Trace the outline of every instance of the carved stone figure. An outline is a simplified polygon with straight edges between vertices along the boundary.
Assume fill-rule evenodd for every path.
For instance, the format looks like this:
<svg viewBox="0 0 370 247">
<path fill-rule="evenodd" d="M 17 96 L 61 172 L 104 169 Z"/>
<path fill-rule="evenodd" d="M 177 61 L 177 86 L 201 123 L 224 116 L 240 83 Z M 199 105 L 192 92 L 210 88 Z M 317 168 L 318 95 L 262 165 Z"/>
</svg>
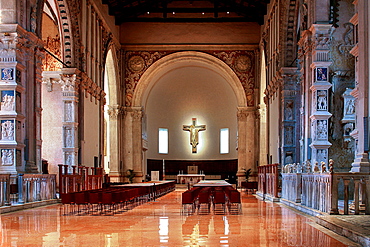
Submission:
<svg viewBox="0 0 370 247">
<path fill-rule="evenodd" d="M 2 131 L 1 129 L 2 136 L 1 140 L 14 140 L 14 124 L 13 122 L 8 120 L 9 121 L 4 121 L 1 125 Z"/>
<path fill-rule="evenodd" d="M 323 149 L 321 150 L 317 150 L 317 161 L 322 162 L 322 161 L 326 161 L 327 151 L 328 150 Z"/>
<path fill-rule="evenodd" d="M 66 122 L 74 121 L 73 120 L 73 108 L 72 103 L 68 102 L 70 103 L 66 103 L 65 106 L 65 118 Z"/>
<path fill-rule="evenodd" d="M 14 111 L 14 96 L 9 95 L 5 94 L 3 97 L 1 104 L 1 110 L 4 111 Z"/>
<path fill-rule="evenodd" d="M 2 152 L 2 165 L 13 165 L 13 150 L 11 150 L 3 149 Z"/>
<path fill-rule="evenodd" d="M 329 172 L 332 173 L 333 173 L 334 165 L 334 160 L 330 159 L 329 160 Z"/>
<path fill-rule="evenodd" d="M 73 147 L 73 138 L 72 131 L 71 129 L 67 129 L 66 132 L 66 147 Z"/>
<path fill-rule="evenodd" d="M 319 110 L 327 110 L 327 101 L 326 96 L 319 96 L 317 101 L 318 109 Z"/>
<path fill-rule="evenodd" d="M 311 172 L 311 165 L 310 161 L 307 160 L 306 163 L 306 171 L 307 173 Z"/>
<path fill-rule="evenodd" d="M 320 139 L 326 139 L 327 137 L 327 125 L 326 120 L 318 120 L 317 123 L 317 138 Z"/>
<path fill-rule="evenodd" d="M 355 113 L 355 106 L 354 99 L 349 99 L 346 103 L 345 110 L 345 114 L 351 115 Z"/>
<path fill-rule="evenodd" d="M 314 165 L 314 173 L 318 173 L 319 171 L 318 162 L 316 161 Z"/>
<path fill-rule="evenodd" d="M 326 172 L 326 163 L 322 161 L 321 162 L 321 172 L 324 173 Z"/>
</svg>

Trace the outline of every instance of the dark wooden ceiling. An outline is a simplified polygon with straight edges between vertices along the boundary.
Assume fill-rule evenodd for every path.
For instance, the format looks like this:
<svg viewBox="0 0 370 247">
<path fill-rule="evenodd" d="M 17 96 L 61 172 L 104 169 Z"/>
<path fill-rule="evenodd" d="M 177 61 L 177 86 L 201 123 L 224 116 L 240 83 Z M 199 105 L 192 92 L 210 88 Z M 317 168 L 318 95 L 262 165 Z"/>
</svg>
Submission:
<svg viewBox="0 0 370 247">
<path fill-rule="evenodd" d="M 107 4 L 109 8 L 109 14 L 115 16 L 116 24 L 119 25 L 125 22 L 256 22 L 263 25 L 263 20 L 267 10 L 267 5 L 271 0 L 211 0 L 207 1 L 201 0 L 195 0 L 191 1 L 187 0 L 177 0 L 173 1 L 169 0 L 102 0 L 102 4 Z"/>
</svg>

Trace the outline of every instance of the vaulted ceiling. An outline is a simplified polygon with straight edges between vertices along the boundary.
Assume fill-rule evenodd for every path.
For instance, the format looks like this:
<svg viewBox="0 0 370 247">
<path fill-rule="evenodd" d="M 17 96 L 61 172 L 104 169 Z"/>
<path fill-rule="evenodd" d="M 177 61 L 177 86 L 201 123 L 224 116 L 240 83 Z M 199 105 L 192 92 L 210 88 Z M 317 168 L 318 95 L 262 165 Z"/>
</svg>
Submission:
<svg viewBox="0 0 370 247">
<path fill-rule="evenodd" d="M 187 0 L 102 0 L 102 4 L 107 4 L 109 8 L 109 14 L 115 16 L 116 24 L 119 25 L 125 22 L 257 22 L 263 25 L 263 20 L 267 10 L 267 5 L 271 0 L 211 0 L 207 1 L 201 0 L 195 0 L 191 1 Z"/>
</svg>

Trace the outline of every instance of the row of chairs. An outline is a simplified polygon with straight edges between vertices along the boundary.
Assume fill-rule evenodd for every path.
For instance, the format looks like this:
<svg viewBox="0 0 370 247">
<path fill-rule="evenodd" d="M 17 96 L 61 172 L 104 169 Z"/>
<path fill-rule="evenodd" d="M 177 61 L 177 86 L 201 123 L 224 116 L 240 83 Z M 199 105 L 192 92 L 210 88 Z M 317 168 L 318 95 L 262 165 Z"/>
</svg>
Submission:
<svg viewBox="0 0 370 247">
<path fill-rule="evenodd" d="M 61 200 L 63 205 L 62 210 L 63 210 L 62 215 L 112 215 L 124 212 L 139 205 L 155 199 L 175 189 L 173 184 L 160 184 L 152 186 L 146 186 L 114 187 L 95 190 L 91 190 L 69 193 L 61 194 Z"/>
<path fill-rule="evenodd" d="M 194 213 L 197 211 L 198 214 L 209 214 L 212 209 L 215 214 L 223 214 L 227 213 L 227 209 L 230 214 L 238 214 L 242 213 L 241 199 L 239 191 L 230 186 L 223 187 L 194 187 L 182 193 L 182 213 Z"/>
</svg>

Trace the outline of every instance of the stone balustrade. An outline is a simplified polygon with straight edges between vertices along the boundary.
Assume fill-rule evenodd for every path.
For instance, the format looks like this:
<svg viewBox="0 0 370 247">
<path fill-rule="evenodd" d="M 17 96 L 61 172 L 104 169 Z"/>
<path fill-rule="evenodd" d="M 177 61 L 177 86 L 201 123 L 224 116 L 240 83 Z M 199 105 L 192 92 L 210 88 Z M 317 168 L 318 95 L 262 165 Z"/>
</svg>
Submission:
<svg viewBox="0 0 370 247">
<path fill-rule="evenodd" d="M 14 184 L 11 184 L 11 174 L 0 174 L 0 206 L 9 206 L 13 204 L 22 204 L 31 202 L 51 200 L 52 199 L 56 199 L 56 174 L 19 174 L 16 178 L 13 182 L 18 181 Z M 12 192 L 13 197 L 11 200 L 10 196 Z M 11 186 L 14 187 L 11 192 Z"/>
<path fill-rule="evenodd" d="M 293 202 L 300 203 L 301 201 L 302 178 L 300 173 L 283 173 L 282 176 L 282 198 Z"/>
<path fill-rule="evenodd" d="M 25 203 L 30 202 L 43 201 L 52 199 L 56 199 L 56 174 L 18 174 L 18 203 Z"/>
<path fill-rule="evenodd" d="M 333 214 L 360 214 L 361 211 L 366 214 L 370 214 L 370 173 L 346 173 L 319 172 L 315 173 L 282 173 L 282 199 L 295 203 L 298 207 L 301 205 L 324 213 Z M 339 206 L 339 202 L 343 202 L 343 207 Z"/>
</svg>

